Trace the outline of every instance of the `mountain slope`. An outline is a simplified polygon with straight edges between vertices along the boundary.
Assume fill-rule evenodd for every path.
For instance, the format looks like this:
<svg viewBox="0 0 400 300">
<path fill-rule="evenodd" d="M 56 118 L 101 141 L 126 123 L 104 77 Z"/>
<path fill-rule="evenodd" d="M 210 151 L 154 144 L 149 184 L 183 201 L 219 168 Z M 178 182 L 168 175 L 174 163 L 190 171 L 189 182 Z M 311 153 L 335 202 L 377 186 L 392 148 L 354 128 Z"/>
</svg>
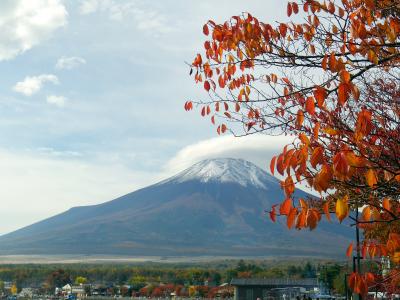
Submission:
<svg viewBox="0 0 400 300">
<path fill-rule="evenodd" d="M 83 207 L 76 207 L 58 215 L 0 237 L 0 254 L 116 254 L 139 255 L 307 255 L 331 256 L 342 253 L 352 235 L 348 228 L 335 224 L 322 223 L 314 232 L 287 230 L 285 224 L 273 224 L 266 217 L 263 211 L 282 199 L 283 195 L 278 180 L 254 165 L 243 160 L 233 159 L 214 159 L 203 161 L 169 179 L 102 204 Z M 298 189 L 295 195 L 303 197 L 308 195 Z"/>
</svg>

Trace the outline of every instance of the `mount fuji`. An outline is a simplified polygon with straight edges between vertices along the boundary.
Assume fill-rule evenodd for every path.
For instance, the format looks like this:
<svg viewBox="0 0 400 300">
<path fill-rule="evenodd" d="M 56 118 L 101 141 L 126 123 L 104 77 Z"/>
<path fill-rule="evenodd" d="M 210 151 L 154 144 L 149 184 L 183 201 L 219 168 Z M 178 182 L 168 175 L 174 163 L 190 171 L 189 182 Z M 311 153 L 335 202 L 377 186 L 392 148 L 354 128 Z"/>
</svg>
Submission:
<svg viewBox="0 0 400 300">
<path fill-rule="evenodd" d="M 284 196 L 278 180 L 250 162 L 239 159 L 223 158 L 204 160 L 168 179 L 102 204 L 89 206 L 75 207 L 65 212 L 0 237 L 0 254 L 71 254 L 157 256 L 300 256 L 341 257 L 353 234 L 348 226 L 325 222 L 321 222 L 317 229 L 311 232 L 307 230 L 288 230 L 283 222 L 274 224 L 266 216 L 264 211 L 282 200 Z M 305 197 L 310 196 L 301 190 L 296 190 L 295 197 Z"/>
</svg>

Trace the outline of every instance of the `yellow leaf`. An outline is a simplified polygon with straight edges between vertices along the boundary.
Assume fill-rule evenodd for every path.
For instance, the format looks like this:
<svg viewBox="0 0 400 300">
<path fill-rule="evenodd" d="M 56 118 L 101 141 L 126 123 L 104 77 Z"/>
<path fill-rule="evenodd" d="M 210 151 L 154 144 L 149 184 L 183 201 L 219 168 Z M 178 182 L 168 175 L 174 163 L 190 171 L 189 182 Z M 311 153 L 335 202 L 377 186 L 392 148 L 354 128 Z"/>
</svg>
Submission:
<svg viewBox="0 0 400 300">
<path fill-rule="evenodd" d="M 339 221 L 342 222 L 345 217 L 346 219 L 346 217 L 348 213 L 348 205 L 346 199 L 338 199 L 336 202 L 336 215 Z"/>
</svg>

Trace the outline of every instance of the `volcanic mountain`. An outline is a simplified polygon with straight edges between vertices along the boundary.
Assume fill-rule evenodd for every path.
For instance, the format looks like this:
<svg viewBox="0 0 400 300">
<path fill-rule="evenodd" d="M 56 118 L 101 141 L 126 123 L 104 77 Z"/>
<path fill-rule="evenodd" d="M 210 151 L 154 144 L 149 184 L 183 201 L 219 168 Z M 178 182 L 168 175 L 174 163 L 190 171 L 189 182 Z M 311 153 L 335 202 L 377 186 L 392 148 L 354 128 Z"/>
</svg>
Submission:
<svg viewBox="0 0 400 300">
<path fill-rule="evenodd" d="M 95 254 L 157 256 L 197 256 L 201 255 L 230 256 L 246 255 L 251 256 L 314 256 L 334 257 L 341 256 L 353 233 L 347 226 L 322 222 L 315 231 L 301 230 L 288 230 L 283 222 L 274 224 L 266 216 L 264 211 L 283 199 L 283 194 L 278 180 L 250 162 L 238 159 L 205 159 L 173 177 L 148 187 L 133 192 L 103 204 L 89 206 L 75 207 L 65 212 L 0 237 L 0 254 Z M 296 189 L 295 196 L 300 197 L 309 196 L 304 192 Z"/>
</svg>

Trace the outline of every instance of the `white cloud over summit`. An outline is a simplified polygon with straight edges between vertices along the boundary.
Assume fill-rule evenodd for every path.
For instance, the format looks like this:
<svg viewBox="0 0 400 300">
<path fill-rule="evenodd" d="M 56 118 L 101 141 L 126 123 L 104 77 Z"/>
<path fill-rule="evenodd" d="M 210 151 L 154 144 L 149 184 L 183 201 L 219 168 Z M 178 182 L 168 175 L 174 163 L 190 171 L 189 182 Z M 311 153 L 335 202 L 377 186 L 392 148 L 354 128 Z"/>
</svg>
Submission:
<svg viewBox="0 0 400 300">
<path fill-rule="evenodd" d="M 241 137 L 235 137 L 231 135 L 227 135 L 201 141 L 197 143 L 187 146 L 180 150 L 173 158 L 169 160 L 165 167 L 169 174 L 177 173 L 204 159 L 215 158 L 241 158 L 252 162 L 265 170 L 269 170 L 268 166 L 271 158 L 275 155 L 280 153 L 284 146 L 292 142 L 294 137 L 288 136 L 279 136 L 253 135 Z"/>
<path fill-rule="evenodd" d="M 58 84 L 59 82 L 58 77 L 52 74 L 40 74 L 42 75 L 34 76 L 27 76 L 23 81 L 17 82 L 13 88 L 14 91 L 22 94 L 26 96 L 30 96 L 38 92 L 42 87 L 44 83 L 49 82 L 53 83 L 54 84 Z"/>
<path fill-rule="evenodd" d="M 0 2 L 0 61 L 11 59 L 37 45 L 51 36 L 55 30 L 63 26 L 67 23 L 67 11 L 61 1 L 57 0 L 4 0 Z"/>
</svg>

